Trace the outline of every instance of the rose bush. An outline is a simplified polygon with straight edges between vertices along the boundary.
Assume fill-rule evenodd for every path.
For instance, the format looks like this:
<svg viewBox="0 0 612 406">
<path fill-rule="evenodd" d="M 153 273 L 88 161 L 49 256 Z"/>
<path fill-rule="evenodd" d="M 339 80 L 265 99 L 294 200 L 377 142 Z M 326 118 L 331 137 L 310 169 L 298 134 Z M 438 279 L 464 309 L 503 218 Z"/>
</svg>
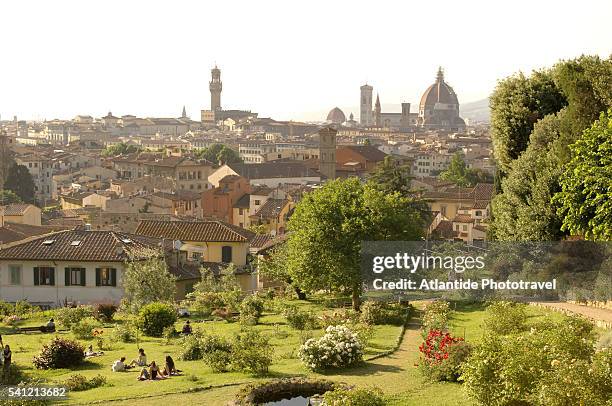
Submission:
<svg viewBox="0 0 612 406">
<path fill-rule="evenodd" d="M 423 343 L 419 348 L 421 355 L 421 359 L 419 363 L 419 367 L 424 376 L 436 381 L 457 381 L 460 375 L 460 368 L 462 363 L 466 360 L 469 355 L 471 346 L 460 337 L 454 337 L 449 333 L 445 333 L 439 330 L 430 330 L 427 337 Z"/>
<path fill-rule="evenodd" d="M 298 352 L 298 356 L 307 368 L 313 370 L 323 370 L 333 368 L 340 368 L 347 367 L 362 361 L 363 355 L 363 346 L 355 333 L 345 326 L 341 325 L 337 326 L 329 326 L 325 331 L 325 335 L 319 339 L 309 339 L 301 346 Z"/>
</svg>

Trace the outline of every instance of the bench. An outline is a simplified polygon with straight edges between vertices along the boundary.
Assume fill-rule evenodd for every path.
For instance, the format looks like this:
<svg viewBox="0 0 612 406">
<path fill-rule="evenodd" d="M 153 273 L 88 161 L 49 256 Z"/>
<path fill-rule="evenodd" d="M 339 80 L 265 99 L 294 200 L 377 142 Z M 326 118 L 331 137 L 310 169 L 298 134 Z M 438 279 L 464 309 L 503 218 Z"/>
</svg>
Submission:
<svg viewBox="0 0 612 406">
<path fill-rule="evenodd" d="M 55 332 L 55 329 L 49 329 L 45 326 L 36 326 L 32 327 L 25 327 L 19 328 L 19 333 L 36 332 L 46 333 L 48 332 L 50 333 Z"/>
</svg>

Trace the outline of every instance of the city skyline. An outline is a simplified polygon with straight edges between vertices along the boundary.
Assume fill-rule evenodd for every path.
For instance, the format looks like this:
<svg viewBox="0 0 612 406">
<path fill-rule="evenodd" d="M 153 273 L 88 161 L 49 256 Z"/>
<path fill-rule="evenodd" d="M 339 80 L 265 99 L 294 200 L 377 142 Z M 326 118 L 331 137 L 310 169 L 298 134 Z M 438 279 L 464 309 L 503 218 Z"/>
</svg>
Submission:
<svg viewBox="0 0 612 406">
<path fill-rule="evenodd" d="M 184 104 L 192 119 L 198 119 L 200 110 L 210 108 L 208 85 L 211 69 L 216 63 L 222 70 L 224 108 L 246 109 L 279 119 L 324 120 L 326 112 L 336 106 L 358 117 L 359 86 L 367 82 L 375 87 L 383 106 L 409 102 L 415 108 L 423 91 L 434 81 L 438 65 L 443 67 L 462 104 L 487 98 L 497 80 L 520 70 L 526 72 L 586 53 L 607 57 L 612 51 L 612 30 L 604 24 L 612 9 L 609 4 L 586 1 L 602 11 L 594 15 L 588 6 L 578 10 L 570 9 L 569 2 L 560 2 L 550 11 L 546 5 L 523 2 L 513 3 L 511 8 L 480 2 L 471 2 L 468 7 L 451 3 L 396 5 L 398 12 L 391 13 L 388 7 L 370 9 L 351 4 L 304 3 L 295 5 L 273 2 L 264 5 L 239 2 L 228 5 L 192 5 L 186 2 L 170 8 L 162 3 L 121 4 L 113 1 L 102 3 L 92 2 L 75 10 L 73 2 L 50 3 L 38 2 L 8 3 L 4 7 L 10 17 L 0 29 L 2 50 L 16 63 L 4 64 L 0 71 L 3 84 L 0 111 L 1 118 L 39 119 L 70 118 L 78 114 L 89 114 L 100 117 L 111 111 L 116 115 L 163 116 L 178 117 Z M 546 35 L 549 45 L 543 49 L 537 39 Z M 515 30 L 529 23 L 530 30 Z"/>
</svg>

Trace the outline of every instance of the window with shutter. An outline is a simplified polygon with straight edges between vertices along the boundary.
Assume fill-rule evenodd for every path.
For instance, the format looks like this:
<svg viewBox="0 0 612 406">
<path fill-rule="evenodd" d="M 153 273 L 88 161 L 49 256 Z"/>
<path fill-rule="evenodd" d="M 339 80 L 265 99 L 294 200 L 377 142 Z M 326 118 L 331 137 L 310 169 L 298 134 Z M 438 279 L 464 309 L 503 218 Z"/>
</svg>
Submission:
<svg viewBox="0 0 612 406">
<path fill-rule="evenodd" d="M 228 263 L 232 262 L 232 247 L 230 246 L 223 246 L 222 249 L 222 257 L 221 261 L 224 263 Z"/>
<path fill-rule="evenodd" d="M 96 286 L 116 286 L 116 269 L 112 268 L 96 268 Z"/>
<path fill-rule="evenodd" d="M 66 286 L 85 286 L 85 268 L 65 268 L 65 282 Z"/>
<path fill-rule="evenodd" d="M 55 286 L 55 267 L 34 267 L 34 285 L 49 286 Z"/>
</svg>

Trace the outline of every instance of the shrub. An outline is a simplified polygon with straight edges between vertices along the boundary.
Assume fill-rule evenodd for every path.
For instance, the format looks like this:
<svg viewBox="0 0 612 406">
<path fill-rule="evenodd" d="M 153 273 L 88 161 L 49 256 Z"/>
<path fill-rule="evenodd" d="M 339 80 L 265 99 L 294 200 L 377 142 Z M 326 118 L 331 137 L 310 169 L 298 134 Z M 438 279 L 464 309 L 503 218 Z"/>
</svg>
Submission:
<svg viewBox="0 0 612 406">
<path fill-rule="evenodd" d="M 112 322 L 114 315 L 117 311 L 117 306 L 111 303 L 100 303 L 96 305 L 94 312 L 94 316 L 98 321 L 107 323 Z"/>
<path fill-rule="evenodd" d="M 57 310 L 55 314 L 55 319 L 62 325 L 67 329 L 71 329 L 72 325 L 77 323 L 86 318 L 93 317 L 93 308 L 90 306 L 78 306 L 73 308 L 69 307 L 64 307 Z"/>
<path fill-rule="evenodd" d="M 444 333 L 439 330 L 430 330 L 426 339 L 419 349 L 421 356 L 419 367 L 423 375 L 434 381 L 447 381 L 456 382 L 460 375 L 461 364 L 466 360 L 470 353 L 471 346 L 461 339 L 453 337 L 448 333 Z"/>
<path fill-rule="evenodd" d="M 421 323 L 422 321 L 423 333 L 425 338 L 428 334 L 429 330 L 446 330 L 451 311 L 449 302 L 437 300 L 430 303 L 425 307 Z"/>
<path fill-rule="evenodd" d="M 15 315 L 15 310 L 14 306 L 10 303 L 2 301 L 0 301 L 0 315 L 5 316 Z"/>
<path fill-rule="evenodd" d="M 542 404 L 533 397 L 542 396 L 550 382 L 547 378 L 554 368 L 573 364 L 578 369 L 583 368 L 583 362 L 589 362 L 594 353 L 594 338 L 592 334 L 593 325 L 583 319 L 569 316 L 560 322 L 539 323 L 528 331 L 512 335 L 502 336 L 495 334 L 487 334 L 481 343 L 473 348 L 471 355 L 461 368 L 464 383 L 469 395 L 480 403 L 492 406 L 514 404 Z M 573 379 L 558 375 L 559 380 L 568 384 Z"/>
<path fill-rule="evenodd" d="M 216 317 L 215 318 L 229 322 L 233 321 L 234 319 L 231 313 L 231 312 L 226 309 L 217 309 L 212 312 L 212 316 Z"/>
<path fill-rule="evenodd" d="M 505 335 L 522 331 L 526 329 L 527 316 L 525 304 L 506 301 L 497 301 L 490 304 L 486 310 L 487 315 L 485 319 L 485 325 L 487 329 L 496 334 Z"/>
<path fill-rule="evenodd" d="M 402 325 L 405 323 L 407 314 L 407 308 L 397 303 L 390 303 L 378 301 L 366 301 L 362 306 L 360 319 L 362 323 L 374 325 L 390 324 L 393 325 Z"/>
<path fill-rule="evenodd" d="M 179 355 L 179 359 L 184 360 L 197 360 L 202 359 L 203 355 L 200 339 L 199 335 L 194 333 L 190 335 L 182 337 L 180 341 L 180 346 L 182 350 Z"/>
<path fill-rule="evenodd" d="M 4 317 L 4 323 L 5 323 L 10 326 L 15 326 L 18 322 L 22 320 L 20 316 L 14 314 L 9 316 Z"/>
<path fill-rule="evenodd" d="M 173 306 L 165 303 L 155 302 L 146 305 L 142 307 L 139 313 L 139 323 L 140 327 L 145 334 L 149 336 L 156 337 L 162 336 L 164 328 L 171 326 L 176 322 L 177 318 L 176 312 Z"/>
<path fill-rule="evenodd" d="M 70 375 L 68 379 L 63 382 L 63 386 L 64 386 L 70 391 L 83 391 L 98 387 L 105 385 L 107 382 L 105 377 L 101 375 L 97 375 L 89 379 L 82 375 L 78 374 L 73 374 L 75 375 Z"/>
<path fill-rule="evenodd" d="M 9 370 L 7 375 L 0 373 L 0 385 L 16 385 L 22 382 L 28 380 L 24 374 L 21 369 L 17 367 L 14 363 L 11 363 Z"/>
<path fill-rule="evenodd" d="M 325 404 L 336 406 L 384 406 L 385 404 L 381 390 L 376 388 L 337 388 L 324 394 L 324 400 Z"/>
<path fill-rule="evenodd" d="M 16 302 L 14 306 L 14 313 L 19 316 L 25 316 L 31 313 L 39 311 L 41 309 L 38 307 L 34 306 L 28 302 L 24 300 L 23 300 Z"/>
<path fill-rule="evenodd" d="M 222 293 L 209 291 L 203 291 L 205 292 L 200 292 L 195 296 L 194 305 L 195 310 L 201 313 L 204 318 L 212 314 L 213 311 L 224 306 L 223 298 L 221 294 Z"/>
<path fill-rule="evenodd" d="M 247 325 L 252 326 L 257 324 L 259 319 L 260 318 L 264 308 L 264 301 L 259 296 L 255 294 L 256 295 L 250 295 L 243 299 L 240 306 L 240 323 L 243 325 Z"/>
<path fill-rule="evenodd" d="M 124 322 L 123 324 L 115 324 L 113 331 L 113 336 L 117 341 L 126 343 L 134 341 L 135 337 L 135 330 L 132 325 L 128 322 Z"/>
<path fill-rule="evenodd" d="M 612 349 L 612 331 L 609 331 L 601 335 L 597 343 L 597 347 L 599 350 Z"/>
<path fill-rule="evenodd" d="M 84 360 L 84 349 L 82 345 L 75 341 L 59 337 L 55 337 L 50 343 L 44 345 L 39 355 L 35 356 L 33 360 L 34 366 L 39 369 L 48 369 L 69 368 L 79 365 Z"/>
<path fill-rule="evenodd" d="M 267 373 L 270 365 L 272 364 L 273 354 L 273 348 L 267 337 L 254 330 L 247 330 L 247 331 L 237 334 L 232 341 L 231 365 L 233 369 L 252 373 L 257 375 L 261 375 Z"/>
<path fill-rule="evenodd" d="M 323 370 L 331 368 L 340 368 L 349 366 L 362 361 L 363 351 L 363 347 L 356 334 L 345 326 L 341 325 L 337 326 L 329 326 L 325 331 L 325 335 L 319 339 L 309 339 L 301 346 L 298 352 L 299 357 L 306 367 L 312 370 Z"/>
<path fill-rule="evenodd" d="M 179 336 L 179 332 L 175 330 L 174 323 L 173 325 L 165 327 L 162 334 L 167 343 L 170 343 L 172 339 L 173 339 Z"/>
<path fill-rule="evenodd" d="M 100 325 L 95 320 L 90 318 L 86 318 L 79 321 L 71 325 L 71 331 L 77 339 L 86 339 L 88 340 L 93 338 L 92 334 L 94 329 Z"/>
<path fill-rule="evenodd" d="M 342 309 L 340 310 L 336 310 L 330 313 L 323 313 L 320 317 L 321 324 L 324 329 L 331 326 L 358 324 L 360 315 L 355 311 L 351 309 Z"/>
<path fill-rule="evenodd" d="M 312 313 L 304 310 L 300 310 L 297 306 L 291 305 L 286 305 L 283 311 L 283 314 L 286 320 L 288 325 L 294 329 L 299 330 L 303 330 L 316 328 L 317 324 L 318 324 L 316 319 Z"/>
</svg>

